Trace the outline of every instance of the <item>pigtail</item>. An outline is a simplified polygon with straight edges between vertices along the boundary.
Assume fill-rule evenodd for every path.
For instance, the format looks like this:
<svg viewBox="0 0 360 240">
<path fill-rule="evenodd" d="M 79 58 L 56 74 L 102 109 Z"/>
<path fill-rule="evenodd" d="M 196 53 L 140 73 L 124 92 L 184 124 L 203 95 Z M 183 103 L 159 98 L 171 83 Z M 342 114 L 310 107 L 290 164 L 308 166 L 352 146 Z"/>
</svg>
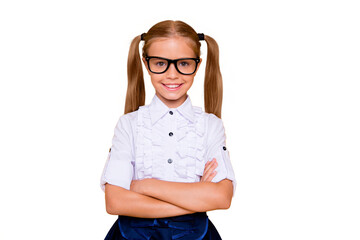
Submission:
<svg viewBox="0 0 360 240">
<path fill-rule="evenodd" d="M 139 53 L 139 44 L 141 40 L 141 36 L 137 36 L 132 40 L 129 51 L 128 58 L 127 66 L 128 84 L 125 105 L 125 109 L 124 114 L 126 114 L 138 110 L 139 106 L 145 105 L 145 88 L 141 61 Z"/>
<path fill-rule="evenodd" d="M 205 72 L 204 89 L 204 96 L 205 112 L 214 114 L 221 119 L 221 114 L 223 93 L 223 89 L 222 76 L 220 71 L 219 58 L 219 50 L 218 45 L 214 39 L 207 35 L 203 36 L 207 44 L 207 59 Z"/>
</svg>

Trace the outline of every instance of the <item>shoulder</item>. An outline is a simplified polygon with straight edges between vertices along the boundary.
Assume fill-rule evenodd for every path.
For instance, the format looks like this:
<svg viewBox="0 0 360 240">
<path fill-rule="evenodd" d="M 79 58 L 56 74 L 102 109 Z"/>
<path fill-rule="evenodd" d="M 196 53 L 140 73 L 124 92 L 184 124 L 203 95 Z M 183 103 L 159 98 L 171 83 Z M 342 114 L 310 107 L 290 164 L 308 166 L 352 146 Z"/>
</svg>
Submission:
<svg viewBox="0 0 360 240">
<path fill-rule="evenodd" d="M 209 113 L 203 112 L 203 117 L 205 118 L 207 125 L 208 130 L 222 129 L 224 128 L 222 119 L 218 117 L 214 114 L 213 113 Z"/>
<path fill-rule="evenodd" d="M 216 116 L 215 114 L 211 113 L 207 113 L 202 110 L 202 108 L 194 106 L 193 109 L 197 118 L 197 124 L 202 123 L 209 134 L 208 133 L 209 136 L 214 134 L 224 132 L 224 127 L 222 119 Z"/>
<path fill-rule="evenodd" d="M 200 119 L 204 121 L 200 121 L 203 122 L 208 126 L 206 127 L 223 127 L 223 123 L 222 119 L 216 116 L 215 114 L 211 113 L 204 112 L 202 108 L 197 106 L 192 106 L 193 111 L 198 120 Z"/>
<path fill-rule="evenodd" d="M 136 125 L 138 113 L 138 110 L 136 110 L 136 111 L 125 114 L 119 117 L 118 121 L 116 125 L 116 128 L 120 130 L 123 130 L 127 132 L 132 132 L 132 130 Z"/>
<path fill-rule="evenodd" d="M 222 119 L 218 117 L 214 114 L 210 113 L 205 113 L 207 116 L 209 125 L 223 125 L 223 123 Z"/>
<path fill-rule="evenodd" d="M 125 123 L 126 122 L 132 122 L 137 119 L 138 111 L 138 110 L 134 111 L 123 115 L 122 116 L 121 115 L 118 121 L 119 122 Z"/>
<path fill-rule="evenodd" d="M 204 113 L 204 116 L 206 120 L 207 136 L 208 139 L 212 139 L 214 140 L 219 138 L 223 138 L 225 136 L 225 132 L 224 125 L 222 119 L 218 117 L 214 114 L 210 113 Z"/>
<path fill-rule="evenodd" d="M 122 116 L 120 116 L 128 121 L 132 122 L 137 119 L 137 118 L 139 111 L 140 110 L 138 110 L 125 114 Z"/>
</svg>

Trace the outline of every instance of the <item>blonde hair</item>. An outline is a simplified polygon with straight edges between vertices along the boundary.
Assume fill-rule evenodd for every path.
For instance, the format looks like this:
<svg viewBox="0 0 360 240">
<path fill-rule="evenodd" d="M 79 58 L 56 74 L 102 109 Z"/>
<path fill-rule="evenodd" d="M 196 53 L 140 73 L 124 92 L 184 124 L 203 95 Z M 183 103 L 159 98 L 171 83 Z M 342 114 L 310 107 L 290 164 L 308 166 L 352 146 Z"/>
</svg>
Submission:
<svg viewBox="0 0 360 240">
<path fill-rule="evenodd" d="M 221 75 L 219 63 L 219 49 L 215 40 L 208 35 L 204 35 L 204 39 L 207 44 L 207 57 L 205 73 L 204 88 L 204 96 L 205 112 L 214 114 L 221 119 L 221 114 L 223 91 L 222 77 Z M 143 74 L 139 50 L 139 44 L 141 40 L 140 34 L 133 39 L 130 46 L 127 65 L 128 77 L 128 85 L 125 104 L 124 114 L 135 111 L 141 106 L 145 104 L 145 90 Z M 144 44 L 142 51 L 142 56 L 145 57 L 150 46 L 158 38 L 168 38 L 176 36 L 184 37 L 189 40 L 189 44 L 192 48 L 196 56 L 200 58 L 200 48 L 201 44 L 197 32 L 189 25 L 181 21 L 176 21 L 167 20 L 158 23 L 151 27 L 147 33 L 143 36 Z"/>
</svg>

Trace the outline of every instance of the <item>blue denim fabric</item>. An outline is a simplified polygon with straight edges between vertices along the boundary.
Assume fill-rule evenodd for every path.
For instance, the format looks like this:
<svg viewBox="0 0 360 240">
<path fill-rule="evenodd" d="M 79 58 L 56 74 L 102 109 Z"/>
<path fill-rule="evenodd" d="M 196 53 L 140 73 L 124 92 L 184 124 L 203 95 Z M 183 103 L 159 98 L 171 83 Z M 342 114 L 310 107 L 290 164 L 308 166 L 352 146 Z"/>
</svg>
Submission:
<svg viewBox="0 0 360 240">
<path fill-rule="evenodd" d="M 123 239 L 134 240 L 175 240 L 202 240 L 206 239 L 210 240 L 222 240 L 216 229 L 207 216 L 205 211 L 202 213 L 196 213 L 174 217 L 149 219 L 150 218 L 139 218 L 123 216 L 119 216 L 117 220 L 109 231 L 104 240 L 119 240 Z"/>
</svg>

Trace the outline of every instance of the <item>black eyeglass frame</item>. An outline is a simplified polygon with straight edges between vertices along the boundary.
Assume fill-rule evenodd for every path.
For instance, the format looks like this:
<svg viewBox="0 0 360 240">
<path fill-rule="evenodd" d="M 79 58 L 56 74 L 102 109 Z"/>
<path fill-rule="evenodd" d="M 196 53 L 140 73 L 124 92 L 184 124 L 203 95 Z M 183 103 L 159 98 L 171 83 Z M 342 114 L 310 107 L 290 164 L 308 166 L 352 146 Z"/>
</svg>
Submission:
<svg viewBox="0 0 360 240">
<path fill-rule="evenodd" d="M 161 57 L 153 56 L 146 56 L 145 59 L 148 65 L 148 67 L 149 71 L 155 74 L 161 74 L 166 72 L 169 68 L 171 63 L 174 63 L 174 65 L 176 69 L 180 74 L 187 75 L 191 75 L 195 73 L 197 69 L 198 65 L 200 62 L 200 58 L 187 58 L 173 59 L 169 59 Z M 191 73 L 183 73 L 179 70 L 177 66 L 177 62 L 181 60 L 195 60 L 196 65 L 195 66 L 195 70 Z M 149 62 L 151 58 L 156 58 L 164 60 L 166 60 L 168 64 L 165 70 L 161 72 L 155 72 L 151 70 Z"/>
</svg>

